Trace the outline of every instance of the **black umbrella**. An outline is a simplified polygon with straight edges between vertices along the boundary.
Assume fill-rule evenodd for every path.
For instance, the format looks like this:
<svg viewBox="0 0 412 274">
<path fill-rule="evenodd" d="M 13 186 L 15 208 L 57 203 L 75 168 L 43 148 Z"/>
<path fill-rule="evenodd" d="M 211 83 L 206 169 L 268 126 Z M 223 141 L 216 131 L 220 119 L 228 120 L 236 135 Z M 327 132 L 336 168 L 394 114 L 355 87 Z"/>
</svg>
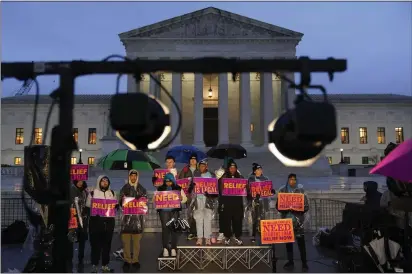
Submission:
<svg viewBox="0 0 412 274">
<path fill-rule="evenodd" d="M 207 153 L 208 157 L 212 158 L 223 159 L 227 158 L 240 159 L 248 157 L 247 156 L 247 150 L 240 145 L 236 144 L 221 144 L 211 148 Z"/>
</svg>

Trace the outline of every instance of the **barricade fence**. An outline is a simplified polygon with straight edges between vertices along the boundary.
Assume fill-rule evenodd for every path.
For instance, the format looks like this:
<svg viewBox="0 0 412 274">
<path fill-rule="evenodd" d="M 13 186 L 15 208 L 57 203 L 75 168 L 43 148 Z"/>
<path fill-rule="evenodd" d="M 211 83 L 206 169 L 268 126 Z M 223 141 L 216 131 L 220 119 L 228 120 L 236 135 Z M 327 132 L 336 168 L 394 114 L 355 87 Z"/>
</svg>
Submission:
<svg viewBox="0 0 412 274">
<path fill-rule="evenodd" d="M 307 223 L 305 223 L 305 229 L 309 232 L 313 232 L 323 227 L 331 228 L 342 220 L 342 213 L 346 203 L 342 201 L 314 198 L 309 197 L 310 209 L 308 214 Z M 1 223 L 2 229 L 8 226 L 17 220 L 24 221 L 27 225 L 29 222 L 21 198 L 21 192 L 2 191 L 1 200 Z M 161 232 L 161 224 L 157 212 L 152 203 L 153 192 L 149 192 L 149 201 L 148 205 L 149 211 L 145 218 L 145 231 L 150 232 Z M 280 218 L 280 215 L 274 207 L 274 200 L 272 199 L 269 206 L 270 210 L 266 214 L 266 219 L 276 219 Z M 35 201 L 26 195 L 25 194 L 27 203 L 31 208 L 36 210 L 38 206 Z M 213 231 L 218 231 L 218 214 L 215 214 L 212 224 Z M 120 231 L 121 212 L 119 211 L 116 218 L 116 231 Z M 186 205 L 184 205 L 180 215 L 183 218 L 187 218 L 187 212 Z M 243 225 L 243 231 L 249 231 L 249 225 L 245 218 Z"/>
</svg>

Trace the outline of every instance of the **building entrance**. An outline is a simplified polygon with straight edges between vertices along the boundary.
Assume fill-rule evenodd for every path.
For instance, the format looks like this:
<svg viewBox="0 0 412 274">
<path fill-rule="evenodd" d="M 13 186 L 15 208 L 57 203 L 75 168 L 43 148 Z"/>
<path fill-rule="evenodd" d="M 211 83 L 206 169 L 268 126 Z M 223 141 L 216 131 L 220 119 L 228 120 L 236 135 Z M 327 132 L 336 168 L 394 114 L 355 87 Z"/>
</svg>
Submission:
<svg viewBox="0 0 412 274">
<path fill-rule="evenodd" d="M 205 146 L 208 147 L 216 146 L 218 143 L 218 108 L 204 108 L 204 139 Z"/>
</svg>

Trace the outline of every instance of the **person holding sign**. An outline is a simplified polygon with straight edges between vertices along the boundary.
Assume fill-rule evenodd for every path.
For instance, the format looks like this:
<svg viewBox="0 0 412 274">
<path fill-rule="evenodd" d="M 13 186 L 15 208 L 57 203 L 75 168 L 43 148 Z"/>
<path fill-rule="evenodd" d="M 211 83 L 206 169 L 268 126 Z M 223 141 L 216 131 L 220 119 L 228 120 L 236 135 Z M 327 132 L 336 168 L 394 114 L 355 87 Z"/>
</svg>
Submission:
<svg viewBox="0 0 412 274">
<path fill-rule="evenodd" d="M 97 269 L 100 259 L 102 260 L 102 266 L 101 271 L 104 273 L 109 273 L 113 270 L 109 268 L 111 244 L 115 225 L 116 210 L 118 203 L 116 195 L 114 191 L 110 189 L 110 181 L 108 177 L 104 175 L 98 177 L 95 189 L 90 194 L 87 198 L 86 205 L 90 210 L 89 232 L 91 249 L 91 253 L 92 273 L 97 273 Z"/>
<path fill-rule="evenodd" d="M 269 178 L 263 175 L 263 170 L 262 166 L 256 163 L 252 163 L 252 173 L 248 179 L 249 188 L 250 192 L 248 196 L 248 207 L 252 209 L 252 217 L 253 221 L 252 226 L 252 242 L 256 242 L 256 232 L 259 225 L 259 220 L 265 220 L 265 213 L 269 211 L 269 197 L 275 194 L 277 192 L 272 188 L 272 183 Z M 270 182 L 270 186 L 266 189 L 259 184 L 264 182 Z M 266 198 L 261 201 L 260 202 L 260 198 Z"/>
<path fill-rule="evenodd" d="M 129 172 L 129 178 L 127 183 L 121 188 L 119 196 L 119 203 L 123 210 L 123 214 L 121 222 L 121 238 L 123 245 L 124 262 L 123 269 L 124 272 L 129 272 L 131 266 L 133 266 L 136 270 L 140 268 L 139 258 L 140 250 L 140 243 L 144 229 L 143 224 L 144 224 L 143 215 L 136 214 L 128 212 L 125 210 L 137 204 L 138 206 L 140 198 L 146 198 L 147 203 L 147 191 L 139 182 L 139 174 L 137 170 L 131 169 Z M 133 258 L 132 255 L 132 249 L 133 251 Z"/>
<path fill-rule="evenodd" d="M 178 179 L 188 178 L 190 179 L 194 177 L 195 177 L 194 174 L 199 172 L 197 165 L 198 161 L 196 153 L 192 153 L 192 154 L 189 159 L 189 164 L 184 167 L 180 172 L 178 176 Z M 191 240 L 195 238 L 197 233 L 196 230 L 196 222 L 194 218 L 190 208 L 188 208 L 187 212 L 188 220 L 190 227 L 189 236 L 188 234 L 187 240 Z M 189 196 L 188 204 L 192 204 Z"/>
<path fill-rule="evenodd" d="M 162 233 L 163 257 L 169 257 L 170 254 L 174 258 L 177 254 L 177 240 L 178 234 L 167 226 L 167 224 L 173 217 L 176 221 L 179 216 L 179 212 L 181 211 L 181 208 L 164 208 L 156 210 L 158 211 L 162 227 Z M 181 203 L 186 203 L 187 198 L 184 192 L 181 187 L 176 184 L 175 176 L 171 173 L 167 173 L 164 178 L 163 185 L 158 187 L 157 191 L 161 192 L 162 191 L 170 191 L 175 190 L 180 191 Z M 171 247 L 169 253 L 169 242 L 171 242 Z"/>
<path fill-rule="evenodd" d="M 293 226 L 297 244 L 300 252 L 302 264 L 302 272 L 307 272 L 308 268 L 306 256 L 306 250 L 304 232 L 304 228 L 305 214 L 309 209 L 309 202 L 307 197 L 304 193 L 304 189 L 301 185 L 297 185 L 297 179 L 296 174 L 289 174 L 288 179 L 286 185 L 280 188 L 278 192 L 278 198 L 276 202 L 276 208 L 281 214 L 282 219 L 292 219 Z M 284 266 L 285 269 L 291 269 L 294 267 L 293 250 L 293 243 L 286 243 L 287 256 L 288 262 Z M 287 199 L 280 198 L 282 195 L 282 193 L 293 194 L 297 194 L 296 199 L 292 197 L 289 202 L 290 202 L 290 209 L 285 210 L 285 203 L 289 203 Z M 303 205 L 296 206 L 296 201 L 300 199 L 301 195 L 303 195 L 303 198 L 301 202 Z"/>
<path fill-rule="evenodd" d="M 175 158 L 172 156 L 166 156 L 165 161 L 165 169 L 166 169 L 176 177 L 177 175 L 177 169 L 175 167 Z M 156 176 L 153 176 L 152 178 L 152 182 L 155 187 L 157 188 L 156 183 L 158 179 Z"/>
<path fill-rule="evenodd" d="M 195 178 L 194 177 L 188 191 L 191 197 L 191 202 L 189 206 L 190 207 L 194 217 L 196 225 L 197 236 L 197 240 L 196 245 L 203 245 L 203 239 L 205 239 L 205 244 L 210 246 L 212 244 L 211 240 L 212 232 L 212 224 L 214 205 L 214 199 L 219 196 L 210 194 L 206 191 L 204 192 L 196 186 L 195 180 L 197 177 L 206 178 L 215 178 L 215 174 L 208 172 L 208 164 L 206 160 L 199 161 L 199 172 L 195 172 Z"/>
<path fill-rule="evenodd" d="M 219 203 L 220 205 L 219 218 L 223 218 L 219 221 L 223 224 L 223 230 L 225 238 L 225 244 L 228 245 L 230 244 L 233 230 L 234 236 L 234 243 L 237 245 L 243 245 L 243 241 L 241 240 L 242 230 L 242 226 L 244 215 L 244 205 L 242 196 L 224 196 L 223 193 L 224 188 L 223 179 L 228 178 L 245 178 L 241 175 L 240 175 L 237 169 L 237 164 L 233 160 L 229 163 L 229 167 L 223 176 L 219 180 Z"/>
</svg>

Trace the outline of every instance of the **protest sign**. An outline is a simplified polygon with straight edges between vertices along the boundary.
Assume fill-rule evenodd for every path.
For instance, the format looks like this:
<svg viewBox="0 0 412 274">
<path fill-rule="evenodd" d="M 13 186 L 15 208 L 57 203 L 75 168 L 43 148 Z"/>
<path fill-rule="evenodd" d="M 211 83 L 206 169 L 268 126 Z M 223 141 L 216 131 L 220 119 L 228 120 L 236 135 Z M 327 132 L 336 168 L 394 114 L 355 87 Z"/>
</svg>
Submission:
<svg viewBox="0 0 412 274">
<path fill-rule="evenodd" d="M 194 192 L 196 194 L 203 194 L 206 192 L 209 194 L 219 194 L 218 189 L 218 183 L 216 178 L 208 178 L 198 177 L 194 177 L 193 179 L 194 185 L 195 183 Z"/>
<path fill-rule="evenodd" d="M 262 244 L 273 244 L 286 243 L 290 243 L 295 241 L 292 219 L 287 219 L 263 220 L 262 219 L 260 223 L 261 229 L 261 240 Z"/>
<path fill-rule="evenodd" d="M 155 187 L 159 187 L 159 186 L 163 185 L 163 180 L 165 175 L 170 172 L 168 169 L 155 169 L 153 174 L 154 175 L 152 176 L 157 178 L 154 184 Z"/>
<path fill-rule="evenodd" d="M 154 201 L 155 209 L 172 209 L 181 208 L 181 198 L 180 191 L 174 190 L 170 191 L 155 191 L 154 194 Z"/>
<path fill-rule="evenodd" d="M 71 180 L 83 181 L 87 181 L 88 179 L 88 165 L 78 164 L 74 164 L 76 165 L 71 165 L 70 173 L 71 177 Z"/>
<path fill-rule="evenodd" d="M 146 215 L 148 212 L 147 199 L 146 197 L 142 197 L 138 199 L 131 197 L 124 197 L 122 202 L 123 214 L 126 215 Z"/>
<path fill-rule="evenodd" d="M 117 200 L 113 199 L 102 199 L 92 198 L 91 201 L 91 216 L 111 217 L 115 217 L 116 215 L 115 208 L 117 204 Z"/>
<path fill-rule="evenodd" d="M 260 197 L 263 198 L 271 197 L 273 195 L 271 191 L 272 191 L 272 181 L 262 181 L 260 182 L 252 182 L 250 185 L 250 189 L 252 197 L 255 198 L 257 194 L 260 194 Z"/>
<path fill-rule="evenodd" d="M 190 183 L 190 182 L 189 178 L 184 178 L 182 179 L 177 179 L 176 181 L 177 185 L 178 185 L 182 188 L 186 195 L 187 193 L 188 195 L 188 190 Z"/>
<path fill-rule="evenodd" d="M 248 182 L 248 180 L 247 179 L 239 178 L 223 178 L 222 180 L 223 186 L 222 195 L 225 196 L 246 196 L 246 186 Z"/>
<path fill-rule="evenodd" d="M 70 211 L 70 216 L 68 229 L 77 229 L 78 227 L 77 217 L 76 214 L 77 216 L 76 210 L 75 208 L 71 208 Z"/>
<path fill-rule="evenodd" d="M 278 210 L 287 210 L 304 211 L 304 194 L 300 193 L 278 193 Z"/>
</svg>

